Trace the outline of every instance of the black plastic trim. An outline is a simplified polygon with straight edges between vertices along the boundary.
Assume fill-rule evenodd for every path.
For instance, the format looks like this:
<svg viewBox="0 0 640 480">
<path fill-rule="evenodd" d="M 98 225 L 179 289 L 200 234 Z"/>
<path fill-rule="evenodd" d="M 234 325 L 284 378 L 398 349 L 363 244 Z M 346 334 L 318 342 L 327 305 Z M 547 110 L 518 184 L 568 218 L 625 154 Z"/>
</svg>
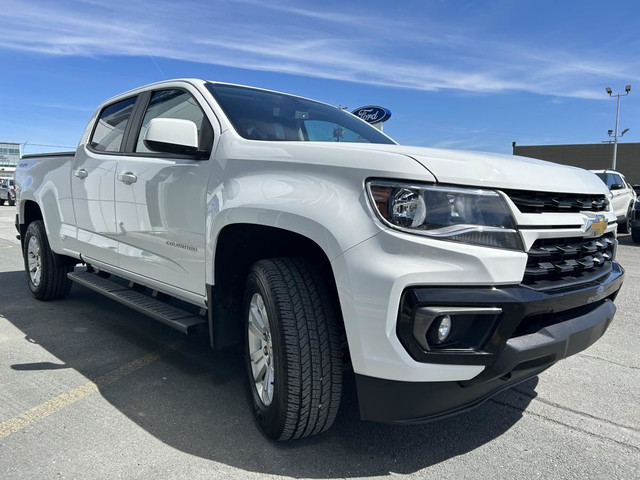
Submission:
<svg viewBox="0 0 640 480">
<path fill-rule="evenodd" d="M 420 423 L 435 420 L 460 413 L 475 407 L 504 389 L 509 388 L 541 372 L 558 361 L 582 351 L 594 343 L 605 333 L 615 314 L 616 309 L 610 297 L 596 302 L 595 307 L 591 310 L 559 323 L 547 326 L 536 332 L 508 339 L 494 363 L 472 379 L 464 381 L 434 382 L 405 382 L 377 378 L 355 374 L 361 418 L 365 420 L 395 423 Z"/>
<path fill-rule="evenodd" d="M 532 371 L 527 372 L 509 381 L 498 381 L 494 384 L 487 384 L 483 388 L 465 389 L 456 382 L 402 382 L 382 379 L 355 374 L 360 416 L 362 420 L 386 423 L 407 424 L 420 424 L 443 419 L 466 412 L 480 405 L 500 392 L 510 388 L 546 370 L 549 366 Z"/>
<path fill-rule="evenodd" d="M 122 146 L 122 154 L 129 156 L 135 147 L 135 142 L 138 134 L 133 132 L 139 132 L 144 116 L 152 95 L 151 91 L 144 91 L 139 94 L 134 110 L 125 130 L 124 139 Z"/>
<path fill-rule="evenodd" d="M 615 298 L 623 282 L 625 272 L 617 262 L 613 260 L 611 272 L 607 275 L 569 290 L 563 289 L 540 291 L 521 285 L 486 287 L 411 287 L 405 290 L 401 298 L 396 331 L 401 343 L 415 361 L 427 363 L 473 365 L 491 366 L 503 351 L 509 339 L 522 334 L 521 324 L 528 319 L 539 317 L 540 328 L 570 319 L 572 315 L 579 316 L 598 308 L 602 300 Z M 414 337 L 414 318 L 417 310 L 424 306 L 469 307 L 496 307 L 502 309 L 502 313 L 493 323 L 489 324 L 489 331 L 480 333 L 484 341 L 477 346 L 472 348 L 464 348 L 454 345 L 444 349 L 425 351 Z M 535 325 L 526 325 L 527 331 L 531 330 Z"/>
<path fill-rule="evenodd" d="M 75 156 L 75 151 L 70 151 L 68 152 L 55 152 L 49 153 L 29 154 L 23 155 L 20 160 L 27 159 L 41 158 L 50 157 Z"/>
<path fill-rule="evenodd" d="M 582 229 L 585 225 L 551 225 L 553 226 L 545 225 L 520 225 L 519 223 L 518 228 L 520 230 L 538 230 L 561 229 Z"/>
</svg>

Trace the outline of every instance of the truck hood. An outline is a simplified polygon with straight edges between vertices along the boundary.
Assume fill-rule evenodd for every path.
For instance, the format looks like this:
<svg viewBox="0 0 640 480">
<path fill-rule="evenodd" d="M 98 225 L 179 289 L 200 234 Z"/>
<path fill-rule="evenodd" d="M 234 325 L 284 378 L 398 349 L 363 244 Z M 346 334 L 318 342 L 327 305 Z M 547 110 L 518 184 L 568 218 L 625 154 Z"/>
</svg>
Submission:
<svg viewBox="0 0 640 480">
<path fill-rule="evenodd" d="M 609 193 L 605 185 L 596 175 L 584 169 L 562 165 L 531 158 L 509 155 L 470 151 L 460 151 L 398 145 L 362 144 L 345 144 L 340 144 L 343 148 L 380 151 L 405 155 L 412 158 L 427 169 L 442 183 L 494 188 L 571 193 Z"/>
</svg>

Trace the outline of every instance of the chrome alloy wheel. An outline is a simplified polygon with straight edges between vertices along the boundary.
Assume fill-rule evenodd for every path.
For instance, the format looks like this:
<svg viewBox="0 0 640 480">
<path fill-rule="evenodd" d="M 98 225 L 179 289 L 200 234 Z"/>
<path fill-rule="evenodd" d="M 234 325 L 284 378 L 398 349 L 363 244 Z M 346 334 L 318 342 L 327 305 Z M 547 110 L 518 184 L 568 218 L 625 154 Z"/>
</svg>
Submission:
<svg viewBox="0 0 640 480">
<path fill-rule="evenodd" d="M 252 297 L 249 305 L 248 320 L 248 344 L 249 356 L 254 383 L 258 396 L 264 405 L 268 406 L 272 403 L 274 391 L 274 370 L 273 353 L 272 334 L 266 309 L 262 296 L 256 292 Z"/>
<path fill-rule="evenodd" d="M 30 279 L 35 288 L 40 285 L 42 269 L 41 266 L 41 248 L 40 243 L 36 236 L 32 236 L 30 237 L 27 249 L 27 259 Z"/>
</svg>

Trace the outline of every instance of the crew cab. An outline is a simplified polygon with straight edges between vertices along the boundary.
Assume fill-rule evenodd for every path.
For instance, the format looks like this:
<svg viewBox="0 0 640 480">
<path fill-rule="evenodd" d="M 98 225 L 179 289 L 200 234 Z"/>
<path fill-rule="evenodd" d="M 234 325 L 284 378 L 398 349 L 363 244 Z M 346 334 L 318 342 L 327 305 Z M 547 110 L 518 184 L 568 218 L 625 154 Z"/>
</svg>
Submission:
<svg viewBox="0 0 640 480">
<path fill-rule="evenodd" d="M 317 101 L 264 89 L 185 78 L 153 84 L 118 95 L 98 106 L 73 153 L 25 156 L 17 166 L 17 226 L 23 249 L 27 285 L 37 300 L 61 300 L 75 281 L 186 333 L 206 327 L 214 350 L 244 344 L 250 404 L 260 427 L 273 439 L 289 440 L 319 433 L 333 425 L 340 403 L 343 382 L 355 377 L 360 415 L 365 420 L 404 423 L 423 422 L 462 412 L 591 345 L 603 335 L 616 313 L 615 301 L 625 274 L 616 260 L 616 220 L 603 183 L 588 171 L 532 159 L 494 154 L 402 146 L 351 113 Z"/>
</svg>

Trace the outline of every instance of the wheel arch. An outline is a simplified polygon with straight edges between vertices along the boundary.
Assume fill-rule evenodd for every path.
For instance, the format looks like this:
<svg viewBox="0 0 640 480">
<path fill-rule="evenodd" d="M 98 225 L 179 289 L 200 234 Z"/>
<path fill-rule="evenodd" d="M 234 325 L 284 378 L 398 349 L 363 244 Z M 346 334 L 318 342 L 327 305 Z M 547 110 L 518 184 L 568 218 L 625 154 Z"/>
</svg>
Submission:
<svg viewBox="0 0 640 480">
<path fill-rule="evenodd" d="M 44 220 L 41 208 L 38 203 L 32 200 L 28 200 L 21 202 L 19 210 L 19 222 L 18 227 L 21 241 L 21 245 L 24 249 L 24 239 L 26 230 L 31 222 L 38 220 Z"/>
<path fill-rule="evenodd" d="M 209 326 L 211 346 L 216 350 L 237 344 L 242 338 L 242 301 L 246 279 L 251 267 L 256 261 L 267 258 L 290 257 L 300 257 L 308 259 L 321 272 L 334 299 L 342 331 L 344 332 L 342 313 L 333 269 L 328 255 L 320 245 L 310 238 L 294 231 L 266 225 L 245 223 L 227 224 L 218 234 L 213 255 L 213 284 L 207 284 L 207 292 L 209 307 Z"/>
</svg>

